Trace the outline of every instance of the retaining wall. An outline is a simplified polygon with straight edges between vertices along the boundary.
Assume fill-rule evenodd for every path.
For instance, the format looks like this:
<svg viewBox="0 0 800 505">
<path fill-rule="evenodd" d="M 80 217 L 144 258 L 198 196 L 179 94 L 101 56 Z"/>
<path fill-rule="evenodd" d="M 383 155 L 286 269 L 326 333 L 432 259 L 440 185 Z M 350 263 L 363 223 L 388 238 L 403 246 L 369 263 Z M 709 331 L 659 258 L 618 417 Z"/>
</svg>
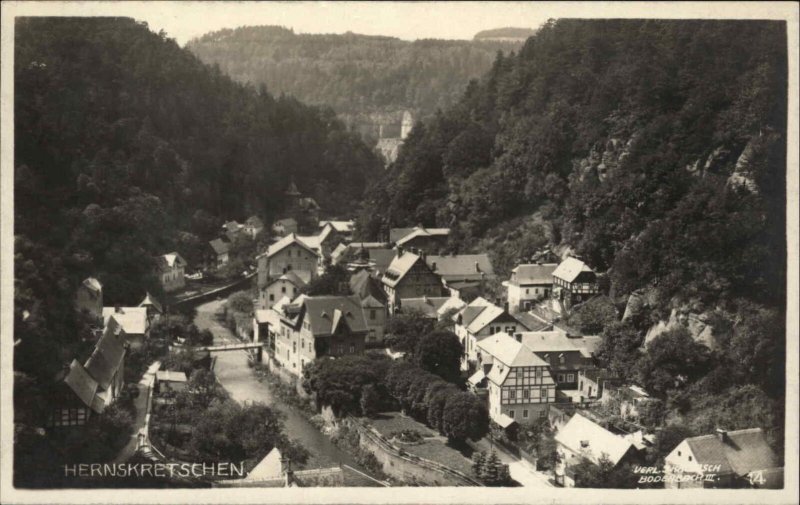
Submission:
<svg viewBox="0 0 800 505">
<path fill-rule="evenodd" d="M 434 486 L 483 486 L 480 482 L 465 474 L 443 465 L 405 452 L 391 443 L 377 431 L 352 418 L 348 418 L 345 422 L 350 426 L 355 427 L 359 433 L 359 442 L 362 448 L 370 451 L 380 462 L 385 473 L 404 482 L 416 482 L 422 484 Z"/>
</svg>

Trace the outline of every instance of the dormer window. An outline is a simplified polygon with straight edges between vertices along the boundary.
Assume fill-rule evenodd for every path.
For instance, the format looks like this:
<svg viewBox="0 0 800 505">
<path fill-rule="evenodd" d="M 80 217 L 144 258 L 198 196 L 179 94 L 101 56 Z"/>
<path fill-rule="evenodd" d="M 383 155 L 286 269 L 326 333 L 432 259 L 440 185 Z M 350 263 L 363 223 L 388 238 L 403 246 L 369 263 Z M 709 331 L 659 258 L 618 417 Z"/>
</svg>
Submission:
<svg viewBox="0 0 800 505">
<path fill-rule="evenodd" d="M 581 440 L 580 442 L 581 448 L 587 448 L 589 445 L 589 441 L 587 440 Z"/>
</svg>

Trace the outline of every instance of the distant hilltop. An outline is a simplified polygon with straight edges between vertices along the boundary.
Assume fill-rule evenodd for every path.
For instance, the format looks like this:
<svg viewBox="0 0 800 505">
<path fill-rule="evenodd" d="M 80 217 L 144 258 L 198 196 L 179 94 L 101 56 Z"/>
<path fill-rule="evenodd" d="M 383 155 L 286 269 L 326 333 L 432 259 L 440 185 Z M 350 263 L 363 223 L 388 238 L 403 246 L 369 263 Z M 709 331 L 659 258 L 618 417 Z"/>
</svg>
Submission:
<svg viewBox="0 0 800 505">
<path fill-rule="evenodd" d="M 505 27 L 503 28 L 499 28 L 480 31 L 474 36 L 473 40 L 478 41 L 520 41 L 520 43 L 536 33 L 536 29 L 527 28 Z"/>
</svg>

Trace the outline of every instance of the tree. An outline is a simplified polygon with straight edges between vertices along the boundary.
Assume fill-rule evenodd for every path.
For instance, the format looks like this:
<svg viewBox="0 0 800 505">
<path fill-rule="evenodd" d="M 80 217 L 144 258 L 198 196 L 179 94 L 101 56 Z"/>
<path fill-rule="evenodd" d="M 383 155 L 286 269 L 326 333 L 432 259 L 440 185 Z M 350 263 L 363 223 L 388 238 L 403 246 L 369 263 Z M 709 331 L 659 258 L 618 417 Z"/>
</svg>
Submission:
<svg viewBox="0 0 800 505">
<path fill-rule="evenodd" d="M 473 453 L 472 461 L 473 459 L 472 468 L 473 474 L 476 478 L 480 478 L 484 474 L 484 470 L 486 459 L 486 453 L 487 452 L 483 451 Z"/>
<path fill-rule="evenodd" d="M 614 322 L 605 327 L 602 334 L 602 342 L 597 355 L 615 375 L 628 379 L 634 378 L 638 363 L 641 358 L 641 347 L 645 337 L 627 321 L 625 322 Z"/>
<path fill-rule="evenodd" d="M 661 395 L 665 395 L 668 390 L 680 388 L 696 380 L 708 371 L 711 360 L 708 348 L 703 344 L 694 341 L 688 331 L 684 327 L 679 327 L 661 334 L 648 344 L 646 354 L 639 364 L 639 371 L 643 384 L 647 389 Z"/>
<path fill-rule="evenodd" d="M 387 341 L 393 350 L 401 351 L 409 353 L 413 353 L 421 337 L 430 333 L 433 328 L 434 321 L 426 316 L 421 312 L 416 310 L 411 310 L 403 312 L 396 313 L 389 318 L 387 322 L 385 332 L 387 336 Z"/>
<path fill-rule="evenodd" d="M 608 457 L 604 452 L 596 464 L 585 457 L 577 464 L 572 467 L 575 477 L 575 487 L 584 488 L 635 488 L 639 477 L 626 465 L 619 465 L 615 467 Z"/>
<path fill-rule="evenodd" d="M 601 333 L 606 327 L 615 323 L 618 319 L 617 312 L 610 298 L 603 296 L 596 296 L 578 306 L 568 320 L 569 324 L 577 328 L 587 335 L 596 335 Z"/>
<path fill-rule="evenodd" d="M 486 435 L 489 431 L 489 420 L 488 411 L 484 403 L 472 394 L 465 392 L 460 392 L 450 395 L 446 400 L 442 417 L 442 431 L 451 443 L 460 444 L 469 439 L 477 441 Z"/>
<path fill-rule="evenodd" d="M 329 265 L 325 270 L 324 274 L 313 280 L 306 286 L 302 290 L 303 293 L 310 296 L 319 296 L 328 295 L 347 296 L 351 295 L 349 284 L 350 273 L 341 265 Z"/>
<path fill-rule="evenodd" d="M 226 302 L 226 307 L 232 311 L 247 314 L 251 314 L 253 310 L 253 296 L 248 292 L 243 291 L 232 294 Z"/>
<path fill-rule="evenodd" d="M 463 349 L 458 337 L 450 331 L 435 331 L 428 334 L 418 341 L 414 353 L 414 358 L 417 364 L 423 369 L 436 374 L 450 382 L 457 383 L 460 378 L 460 366 Z"/>
<path fill-rule="evenodd" d="M 362 415 L 368 417 L 372 417 L 379 411 L 381 404 L 381 398 L 374 384 L 367 384 L 362 387 L 360 401 Z"/>
<path fill-rule="evenodd" d="M 215 375 L 211 371 L 203 369 L 198 369 L 193 371 L 186 385 L 186 390 L 191 393 L 196 404 L 203 408 L 207 408 L 213 400 L 221 397 Z"/>
</svg>

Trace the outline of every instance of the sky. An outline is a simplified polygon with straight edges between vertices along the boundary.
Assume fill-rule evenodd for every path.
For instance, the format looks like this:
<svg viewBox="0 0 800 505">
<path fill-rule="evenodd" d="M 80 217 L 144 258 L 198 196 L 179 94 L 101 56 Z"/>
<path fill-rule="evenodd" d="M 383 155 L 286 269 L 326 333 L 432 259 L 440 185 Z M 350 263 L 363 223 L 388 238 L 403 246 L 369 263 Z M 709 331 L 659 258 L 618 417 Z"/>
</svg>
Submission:
<svg viewBox="0 0 800 505">
<path fill-rule="evenodd" d="M 3 2 L 3 8 L 13 6 L 16 15 L 105 15 L 128 16 L 146 22 L 153 31 L 163 30 L 182 46 L 191 39 L 219 29 L 251 25 L 278 25 L 293 29 L 297 33 L 344 33 L 348 31 L 361 34 L 394 36 L 406 40 L 423 38 L 470 39 L 481 30 L 504 27 L 536 28 L 551 18 L 568 17 L 651 17 L 674 18 L 688 17 L 739 18 L 769 18 L 770 3 L 756 8 L 751 4 L 736 2 L 719 3 L 711 2 L 583 2 L 482 1 L 462 2 L 351 2 L 329 1 L 307 2 L 160 1 L 144 2 L 112 1 L 87 2 L 83 1 L 59 2 L 38 1 L 34 2 Z"/>
</svg>

